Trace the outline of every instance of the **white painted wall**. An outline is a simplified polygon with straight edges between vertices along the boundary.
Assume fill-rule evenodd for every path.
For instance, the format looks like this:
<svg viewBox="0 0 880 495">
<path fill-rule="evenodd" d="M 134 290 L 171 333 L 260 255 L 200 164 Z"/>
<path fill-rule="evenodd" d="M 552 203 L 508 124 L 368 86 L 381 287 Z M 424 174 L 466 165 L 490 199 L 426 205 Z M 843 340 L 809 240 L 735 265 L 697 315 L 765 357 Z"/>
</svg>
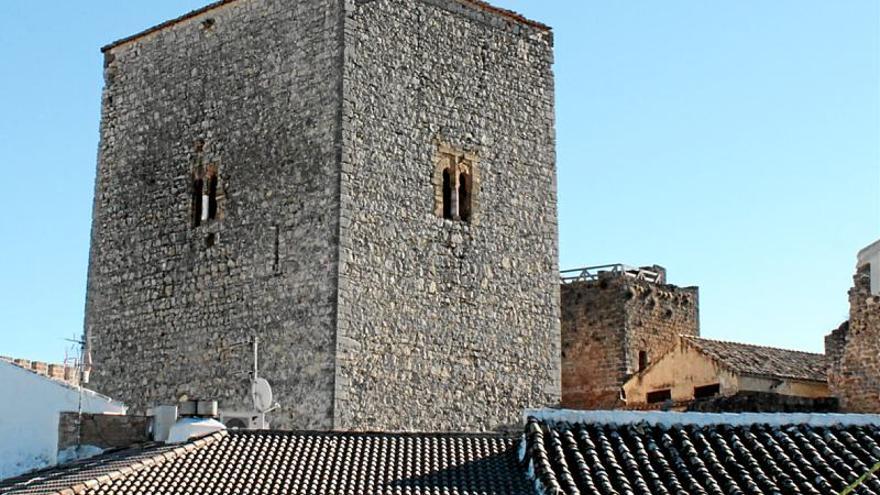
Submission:
<svg viewBox="0 0 880 495">
<path fill-rule="evenodd" d="M 77 411 L 79 402 L 79 390 L 63 382 L 45 377 L 5 361 L 0 361 L 0 479 L 11 477 L 36 469 L 53 465 L 57 463 L 59 417 L 61 412 Z M 123 404 L 86 389 L 83 394 L 83 411 L 89 413 L 125 414 L 126 409 Z"/>
<path fill-rule="evenodd" d="M 871 292 L 874 295 L 880 295 L 880 241 L 876 241 L 859 252 L 858 257 L 857 269 L 867 264 L 870 264 Z"/>
</svg>

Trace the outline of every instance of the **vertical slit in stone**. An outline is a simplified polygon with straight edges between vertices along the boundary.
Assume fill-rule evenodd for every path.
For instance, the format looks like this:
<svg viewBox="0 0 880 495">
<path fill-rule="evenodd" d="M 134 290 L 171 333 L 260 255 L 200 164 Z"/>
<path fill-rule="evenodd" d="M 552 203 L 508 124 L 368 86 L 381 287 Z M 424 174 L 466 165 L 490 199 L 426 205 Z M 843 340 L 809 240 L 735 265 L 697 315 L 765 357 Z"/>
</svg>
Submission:
<svg viewBox="0 0 880 495">
<path fill-rule="evenodd" d="M 193 182 L 192 197 L 192 212 L 193 226 L 197 228 L 200 224 L 202 219 L 202 205 L 203 201 L 202 197 L 203 193 L 203 181 L 199 178 L 194 178 Z"/>
<path fill-rule="evenodd" d="M 452 204 L 453 196 L 452 177 L 448 168 L 443 171 L 443 218 L 451 220 L 454 218 Z"/>
<path fill-rule="evenodd" d="M 462 221 L 469 222 L 471 215 L 471 183 L 470 176 L 462 171 L 459 178 L 458 195 L 459 216 Z"/>
<path fill-rule="evenodd" d="M 648 366 L 648 356 L 646 351 L 639 351 L 638 356 L 638 371 L 640 372 L 645 370 Z"/>
<path fill-rule="evenodd" d="M 281 273 L 280 262 L 280 230 L 277 224 L 274 228 L 275 237 L 274 238 L 274 247 L 273 268 L 273 272 L 277 275 Z"/>
<path fill-rule="evenodd" d="M 218 179 L 216 173 L 212 173 L 208 178 L 207 194 L 208 198 L 207 205 L 207 219 L 216 219 L 217 215 L 217 189 Z"/>
</svg>

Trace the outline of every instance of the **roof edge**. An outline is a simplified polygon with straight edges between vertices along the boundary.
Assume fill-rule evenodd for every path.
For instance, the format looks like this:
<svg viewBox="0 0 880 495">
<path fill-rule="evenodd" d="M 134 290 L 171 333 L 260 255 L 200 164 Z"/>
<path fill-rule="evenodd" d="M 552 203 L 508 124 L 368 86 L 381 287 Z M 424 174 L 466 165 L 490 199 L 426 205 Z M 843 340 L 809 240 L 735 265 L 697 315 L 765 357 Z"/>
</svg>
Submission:
<svg viewBox="0 0 880 495">
<path fill-rule="evenodd" d="M 525 423 L 531 418 L 552 424 L 604 424 L 631 425 L 646 423 L 656 426 L 692 425 L 697 426 L 723 425 L 746 426 L 761 424 L 779 427 L 806 424 L 823 427 L 838 426 L 880 426 L 880 415 L 876 414 L 799 413 L 715 413 L 639 411 L 583 411 L 559 409 L 533 409 L 524 411 Z"/>
<path fill-rule="evenodd" d="M 55 491 L 50 495 L 74 495 L 83 494 L 97 488 L 138 473 L 149 468 L 162 465 L 166 462 L 180 458 L 190 453 L 206 447 L 223 438 L 228 432 L 221 431 L 191 440 L 170 451 L 158 454 L 146 459 L 140 459 L 129 465 L 115 470 L 109 473 L 103 473 L 90 479 L 78 481 L 73 485 L 63 489 Z"/>
<path fill-rule="evenodd" d="M 185 21 L 202 14 L 239 0 L 218 0 L 203 7 L 189 12 L 180 16 L 163 22 L 131 35 L 112 42 L 102 47 L 101 52 L 105 53 L 117 47 L 140 38 L 159 31 Z"/>
<path fill-rule="evenodd" d="M 77 392 L 81 391 L 85 394 L 90 396 L 107 402 L 124 409 L 128 409 L 126 404 L 118 400 L 81 385 L 75 385 L 63 380 L 40 374 L 30 369 L 22 367 L 12 362 L 4 360 L 0 360 L 0 366 L 7 366 L 13 369 L 18 370 L 31 376 L 41 378 L 55 385 L 71 391 Z"/>
<path fill-rule="evenodd" d="M 120 46 L 175 25 L 239 0 L 218 0 L 205 6 L 148 28 L 139 32 L 104 45 L 101 49 L 101 53 L 106 53 Z M 514 11 L 496 7 L 482 0 L 453 0 L 463 4 L 487 12 L 494 14 L 533 28 L 548 32 L 552 31 L 551 27 L 540 22 L 532 20 Z"/>
<path fill-rule="evenodd" d="M 718 339 L 712 339 L 699 336 L 680 334 L 679 336 L 687 340 L 698 342 L 700 341 L 704 341 L 728 344 L 746 347 L 758 348 L 774 350 L 788 352 L 804 354 L 815 356 L 825 356 L 825 354 L 801 350 L 769 346 L 764 345 L 740 342 Z"/>
</svg>

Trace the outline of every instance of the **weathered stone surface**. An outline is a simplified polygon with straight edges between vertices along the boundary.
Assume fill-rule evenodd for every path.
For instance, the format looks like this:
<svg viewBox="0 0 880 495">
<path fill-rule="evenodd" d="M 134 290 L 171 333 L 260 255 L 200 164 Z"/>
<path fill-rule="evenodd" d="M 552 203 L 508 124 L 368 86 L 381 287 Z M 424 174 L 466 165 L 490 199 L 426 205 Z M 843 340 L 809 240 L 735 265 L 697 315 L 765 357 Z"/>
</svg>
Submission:
<svg viewBox="0 0 880 495">
<path fill-rule="evenodd" d="M 113 449 L 126 448 L 139 444 L 144 444 L 152 441 L 149 434 L 150 418 L 145 416 L 92 414 L 84 413 L 80 416 L 77 412 L 65 412 L 60 414 L 59 423 L 59 451 L 78 445 L 84 445 L 98 447 L 102 449 Z"/>
<path fill-rule="evenodd" d="M 871 264 L 864 264 L 858 268 L 854 278 L 854 287 L 849 291 L 850 309 L 850 320 L 826 337 L 826 353 L 832 363 L 829 370 L 829 382 L 833 395 L 839 399 L 841 411 L 857 413 L 880 413 L 880 295 L 871 294 Z"/>
<path fill-rule="evenodd" d="M 147 407 L 183 396 L 218 399 L 225 410 L 249 407 L 246 372 L 250 364 L 249 348 L 232 346 L 256 333 L 262 339 L 261 372 L 273 385 L 283 408 L 271 417 L 274 427 L 315 429 L 464 430 L 498 429 L 518 422 L 521 408 L 556 404 L 559 397 L 559 345 L 552 37 L 548 31 L 458 0 L 307 0 L 239 0 L 222 5 L 108 49 L 86 319 L 95 365 L 94 386 L 144 412 Z M 436 157 L 441 145 L 475 155 L 479 169 L 478 199 L 470 223 L 436 217 Z M 194 222 L 194 181 L 217 170 L 216 216 Z"/>
<path fill-rule="evenodd" d="M 523 406 L 558 404 L 559 350 L 554 114 L 551 35 L 545 31 L 514 25 L 496 15 L 462 7 L 457 1 L 403 1 L 377 0 L 347 10 L 343 131 L 342 218 L 351 221 L 341 237 L 339 334 L 361 344 L 338 364 L 337 426 L 360 429 L 380 424 L 392 429 L 489 429 L 518 424 Z M 443 146 L 473 153 L 479 178 L 474 215 L 469 223 L 437 218 L 434 183 L 435 159 Z"/>
<path fill-rule="evenodd" d="M 273 418 L 278 426 L 325 429 L 332 426 L 335 342 L 336 259 L 338 251 L 338 97 L 341 81 L 340 6 L 337 0 L 314 0 L 292 3 L 279 0 L 241 0 L 111 49 L 107 57 L 100 152 L 94 212 L 86 323 L 95 362 L 92 386 L 133 406 L 134 414 L 158 403 L 175 403 L 180 396 L 218 399 L 226 409 L 250 408 L 248 377 L 240 374 L 251 366 L 250 348 L 230 346 L 257 333 L 265 344 L 261 349 L 262 373 L 271 382 L 284 406 Z M 222 199 L 218 219 L 193 227 L 192 175 L 211 164 L 217 167 Z M 213 235 L 214 245 L 208 248 L 206 240 Z"/>
<path fill-rule="evenodd" d="M 673 285 L 659 284 L 611 273 L 594 281 L 582 281 L 563 285 L 561 289 L 562 325 L 562 407 L 578 409 L 607 409 L 623 407 L 624 403 L 620 399 L 621 387 L 629 377 L 639 369 L 639 353 L 644 351 L 647 365 L 659 358 L 677 343 L 679 335 L 699 336 L 698 288 L 694 287 L 680 288 Z"/>
</svg>

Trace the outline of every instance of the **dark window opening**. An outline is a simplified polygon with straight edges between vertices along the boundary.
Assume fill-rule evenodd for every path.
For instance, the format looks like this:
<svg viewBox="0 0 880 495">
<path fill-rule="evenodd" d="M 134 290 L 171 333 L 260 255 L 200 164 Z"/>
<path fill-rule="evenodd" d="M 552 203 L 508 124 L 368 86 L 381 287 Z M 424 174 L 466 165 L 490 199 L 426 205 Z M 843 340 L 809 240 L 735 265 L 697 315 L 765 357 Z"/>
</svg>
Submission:
<svg viewBox="0 0 880 495">
<path fill-rule="evenodd" d="M 281 275 L 280 254 L 280 230 L 277 225 L 273 227 L 275 236 L 274 239 L 274 248 L 273 267 L 273 271 L 275 275 Z"/>
<path fill-rule="evenodd" d="M 461 173 L 459 177 L 458 202 L 459 210 L 459 218 L 463 221 L 467 222 L 470 221 L 471 213 L 471 179 L 469 174 Z"/>
<path fill-rule="evenodd" d="M 443 218 L 446 219 L 452 220 L 453 218 L 452 198 L 453 194 L 452 178 L 449 169 L 445 169 L 443 172 Z"/>
<path fill-rule="evenodd" d="M 640 372 L 645 370 L 648 366 L 648 356 L 646 351 L 639 351 L 638 356 L 638 371 Z"/>
<path fill-rule="evenodd" d="M 720 394 L 720 384 L 714 384 L 710 385 L 696 387 L 694 389 L 694 399 L 703 399 L 712 397 L 716 396 Z"/>
<path fill-rule="evenodd" d="M 671 389 L 665 389 L 647 393 L 647 402 L 650 404 L 661 403 L 666 401 L 671 400 Z"/>
<path fill-rule="evenodd" d="M 211 220 L 217 218 L 217 190 L 218 180 L 216 174 L 211 174 L 207 179 L 208 182 L 207 187 L 207 219 Z"/>
<path fill-rule="evenodd" d="M 205 242 L 206 248 L 210 248 L 214 246 L 216 242 L 216 234 L 212 233 L 211 233 L 206 236 Z"/>
<path fill-rule="evenodd" d="M 195 178 L 193 181 L 192 200 L 193 206 L 192 210 L 193 216 L 193 225 L 197 227 L 201 224 L 202 216 L 202 211 L 203 201 L 202 197 L 203 193 L 203 181 L 199 178 Z"/>
</svg>

